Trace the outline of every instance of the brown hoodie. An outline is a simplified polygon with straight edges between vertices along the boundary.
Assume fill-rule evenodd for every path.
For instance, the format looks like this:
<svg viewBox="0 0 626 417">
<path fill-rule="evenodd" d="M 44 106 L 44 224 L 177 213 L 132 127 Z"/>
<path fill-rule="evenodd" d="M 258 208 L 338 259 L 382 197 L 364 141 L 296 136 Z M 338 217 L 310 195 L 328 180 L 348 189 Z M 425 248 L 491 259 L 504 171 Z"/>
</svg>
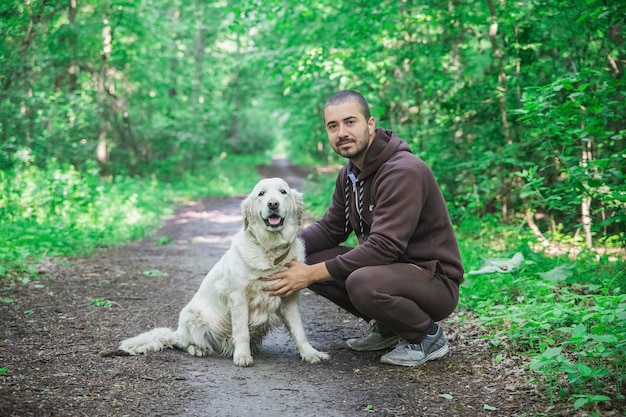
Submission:
<svg viewBox="0 0 626 417">
<path fill-rule="evenodd" d="M 365 266 L 384 265 L 398 262 L 415 264 L 434 273 L 443 273 L 459 285 L 463 280 L 463 268 L 459 250 L 446 204 L 430 168 L 420 159 L 412 153 L 407 143 L 399 139 L 395 132 L 387 131 L 377 128 L 374 139 L 366 155 L 362 173 L 349 161 L 338 174 L 331 204 L 321 219 L 301 232 L 308 253 L 313 253 L 336 246 L 345 241 L 353 229 L 359 239 L 359 246 L 347 253 L 325 262 L 327 269 L 334 278 L 344 278 L 357 269 Z"/>
</svg>

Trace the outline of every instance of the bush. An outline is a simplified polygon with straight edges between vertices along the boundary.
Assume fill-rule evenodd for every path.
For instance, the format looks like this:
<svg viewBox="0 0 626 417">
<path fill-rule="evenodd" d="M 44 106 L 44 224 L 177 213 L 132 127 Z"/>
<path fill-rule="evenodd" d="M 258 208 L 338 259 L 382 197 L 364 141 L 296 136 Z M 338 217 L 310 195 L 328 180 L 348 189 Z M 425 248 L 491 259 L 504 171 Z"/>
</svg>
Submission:
<svg viewBox="0 0 626 417">
<path fill-rule="evenodd" d="M 34 276 L 33 267 L 44 257 L 75 255 L 87 255 L 97 247 L 114 245 L 141 238 L 158 226 L 161 216 L 172 211 L 175 206 L 187 200 L 209 195 L 221 195 L 246 194 L 258 178 L 254 167 L 261 157 L 226 157 L 205 166 L 198 174 L 190 173 L 171 183 L 162 182 L 156 179 L 134 178 L 119 176 L 112 179 L 100 178 L 95 168 L 80 173 L 69 165 L 50 164 L 46 169 L 30 166 L 17 167 L 7 172 L 0 172 L 0 278 L 11 276 Z"/>
</svg>

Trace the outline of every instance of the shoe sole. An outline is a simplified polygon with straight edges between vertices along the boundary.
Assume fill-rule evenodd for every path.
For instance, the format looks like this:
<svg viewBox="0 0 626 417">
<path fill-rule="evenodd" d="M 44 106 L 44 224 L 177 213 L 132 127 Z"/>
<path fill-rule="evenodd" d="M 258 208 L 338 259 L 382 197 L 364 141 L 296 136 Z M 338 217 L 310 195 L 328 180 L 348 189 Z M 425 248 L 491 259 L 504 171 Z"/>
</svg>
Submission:
<svg viewBox="0 0 626 417">
<path fill-rule="evenodd" d="M 375 351 L 384 349 L 395 345 L 402 339 L 399 337 L 392 337 L 394 338 L 387 339 L 378 344 L 372 345 L 367 347 L 353 346 L 352 344 L 353 340 L 359 340 L 357 339 L 351 339 L 346 342 L 347 346 L 351 349 L 357 351 Z"/>
<path fill-rule="evenodd" d="M 410 367 L 418 366 L 423 364 L 428 361 L 434 360 L 440 358 L 444 356 L 449 352 L 449 347 L 447 343 L 444 346 L 426 356 L 420 361 L 414 361 L 406 360 L 408 361 L 390 359 L 387 355 L 383 355 L 380 360 L 381 363 Z"/>
</svg>

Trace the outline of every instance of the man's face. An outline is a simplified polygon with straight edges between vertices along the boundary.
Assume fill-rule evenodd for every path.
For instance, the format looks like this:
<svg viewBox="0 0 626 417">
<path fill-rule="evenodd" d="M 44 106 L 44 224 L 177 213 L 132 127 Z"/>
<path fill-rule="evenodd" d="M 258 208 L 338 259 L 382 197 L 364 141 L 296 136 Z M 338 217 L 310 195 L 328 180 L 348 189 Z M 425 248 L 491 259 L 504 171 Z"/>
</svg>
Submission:
<svg viewBox="0 0 626 417">
<path fill-rule="evenodd" d="M 334 105 L 329 105 L 324 112 L 324 117 L 325 125 L 330 144 L 335 152 L 343 157 L 351 159 L 358 166 L 362 163 L 366 152 L 370 144 L 374 137 L 375 119 L 372 117 L 367 121 L 356 101 L 347 101 L 347 102 Z"/>
</svg>

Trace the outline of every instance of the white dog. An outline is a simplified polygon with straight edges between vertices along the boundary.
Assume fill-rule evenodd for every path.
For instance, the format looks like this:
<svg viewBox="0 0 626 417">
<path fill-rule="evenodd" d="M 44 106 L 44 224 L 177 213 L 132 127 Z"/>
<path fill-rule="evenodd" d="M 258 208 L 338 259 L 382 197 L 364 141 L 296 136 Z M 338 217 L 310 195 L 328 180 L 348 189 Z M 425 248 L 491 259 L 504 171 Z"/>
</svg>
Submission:
<svg viewBox="0 0 626 417">
<path fill-rule="evenodd" d="M 198 291 L 180 313 L 177 329 L 157 328 L 121 342 L 119 350 L 134 355 L 170 348 L 177 348 L 196 356 L 203 356 L 215 353 L 233 357 L 234 365 L 249 366 L 253 364 L 252 352 L 258 351 L 265 335 L 283 321 L 291 335 L 303 360 L 313 363 L 328 359 L 329 355 L 312 347 L 306 338 L 299 310 L 299 293 L 283 298 L 269 295 L 263 288 L 274 283 L 259 280 L 284 269 L 285 264 L 294 259 L 304 262 L 304 246 L 296 236 L 302 217 L 303 204 L 302 195 L 280 178 L 271 178 L 260 181 L 242 204 L 243 228 L 235 235 L 231 246 L 205 277 Z"/>
</svg>

